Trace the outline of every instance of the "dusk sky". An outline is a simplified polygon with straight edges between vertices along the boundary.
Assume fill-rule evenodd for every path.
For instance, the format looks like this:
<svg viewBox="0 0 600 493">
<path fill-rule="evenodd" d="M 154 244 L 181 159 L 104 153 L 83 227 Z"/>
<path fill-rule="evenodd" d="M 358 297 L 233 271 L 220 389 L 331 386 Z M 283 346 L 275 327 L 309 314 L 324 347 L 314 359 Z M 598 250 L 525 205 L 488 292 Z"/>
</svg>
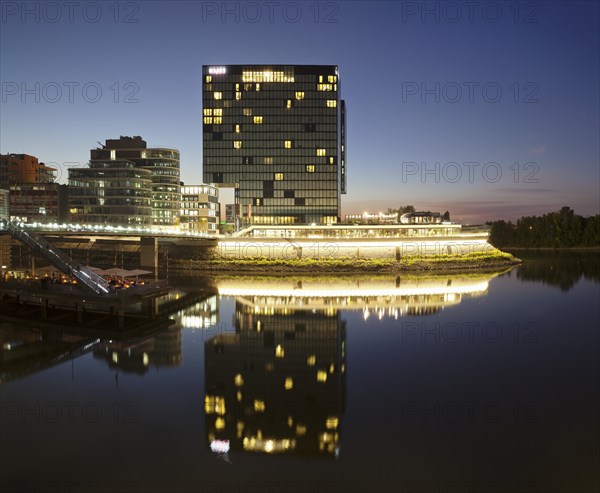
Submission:
<svg viewBox="0 0 600 493">
<path fill-rule="evenodd" d="M 469 223 L 549 212 L 567 204 L 584 216 L 600 213 L 599 105 L 600 15 L 599 2 L 358 2 L 121 2 L 80 2 L 73 7 L 71 23 L 68 2 L 2 2 L 0 74 L 2 83 L 0 146 L 1 153 L 29 153 L 60 168 L 60 181 L 66 183 L 68 166 L 84 166 L 97 142 L 123 135 L 141 135 L 151 147 L 173 147 L 181 150 L 181 178 L 187 185 L 202 182 L 202 126 L 201 65 L 252 64 L 335 64 L 340 67 L 341 97 L 346 100 L 348 117 L 347 142 L 348 194 L 342 197 L 342 214 L 384 211 L 388 208 L 411 203 L 419 210 L 450 211 L 453 220 Z"/>
</svg>

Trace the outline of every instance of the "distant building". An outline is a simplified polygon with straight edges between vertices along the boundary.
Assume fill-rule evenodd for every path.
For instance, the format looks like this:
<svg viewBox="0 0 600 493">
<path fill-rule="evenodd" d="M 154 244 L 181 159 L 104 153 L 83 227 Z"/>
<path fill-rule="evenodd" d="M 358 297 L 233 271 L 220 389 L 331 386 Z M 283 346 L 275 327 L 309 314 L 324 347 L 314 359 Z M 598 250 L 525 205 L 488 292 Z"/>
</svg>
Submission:
<svg viewBox="0 0 600 493">
<path fill-rule="evenodd" d="M 418 212 L 412 212 L 401 215 L 400 222 L 403 224 L 427 224 L 431 223 L 438 224 L 443 222 L 443 216 L 438 212 L 431 212 L 429 211 L 425 212 L 422 211 Z"/>
<path fill-rule="evenodd" d="M 228 224 L 235 224 L 236 216 L 237 218 L 236 208 L 236 204 L 226 204 L 225 209 L 225 222 Z"/>
<path fill-rule="evenodd" d="M 219 192 L 217 187 L 203 184 L 199 185 L 185 185 L 181 187 L 181 193 L 182 199 L 180 215 L 180 227 L 182 231 L 201 232 L 215 234 L 218 232 L 219 215 L 219 207 L 218 200 Z"/>
<path fill-rule="evenodd" d="M 91 150 L 91 161 L 103 161 L 126 160 L 135 163 L 136 167 L 146 169 L 151 172 L 152 186 L 152 221 L 153 225 L 173 226 L 178 224 L 181 205 L 180 180 L 180 155 L 178 150 L 170 148 L 148 148 L 146 142 L 139 136 L 130 137 L 122 136 L 118 139 L 107 139 L 103 147 Z"/>
<path fill-rule="evenodd" d="M 352 224 L 398 224 L 398 213 L 389 213 L 391 214 L 383 213 L 373 214 L 366 212 L 362 214 L 353 214 L 345 216 L 345 222 Z"/>
<path fill-rule="evenodd" d="M 127 160 L 92 161 L 88 168 L 72 168 L 68 169 L 70 190 L 69 205 L 70 220 L 75 223 L 98 224 L 117 226 L 151 226 L 153 221 L 151 204 L 152 190 L 152 172 L 147 169 L 136 167 L 134 163 Z"/>
<path fill-rule="evenodd" d="M 9 190 L 5 189 L 0 189 L 0 220 L 9 220 Z"/>
<path fill-rule="evenodd" d="M 7 189 L 12 185 L 22 183 L 52 183 L 55 178 L 56 169 L 45 165 L 44 163 L 39 163 L 37 157 L 26 154 L 8 154 L 4 155 L 0 155 L 0 188 Z"/>
<path fill-rule="evenodd" d="M 228 66 L 203 66 L 203 165 L 204 181 L 223 187 L 235 188 L 235 200 L 242 227 L 252 225 L 330 224 L 340 222 L 340 194 L 346 193 L 345 105 L 339 96 L 340 85 L 337 65 L 226 65 Z"/>
<path fill-rule="evenodd" d="M 64 222 L 68 220 L 68 186 L 56 183 L 21 183 L 10 186 L 9 208 L 11 221 L 30 223 L 38 222 L 43 223 L 49 223 Z"/>
</svg>

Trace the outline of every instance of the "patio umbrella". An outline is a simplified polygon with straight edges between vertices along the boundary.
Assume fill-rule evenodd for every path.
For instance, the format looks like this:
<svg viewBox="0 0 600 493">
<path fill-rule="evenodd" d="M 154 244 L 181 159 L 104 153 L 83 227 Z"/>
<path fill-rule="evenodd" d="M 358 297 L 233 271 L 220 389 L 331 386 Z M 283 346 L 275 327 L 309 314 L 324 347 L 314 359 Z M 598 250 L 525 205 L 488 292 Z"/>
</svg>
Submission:
<svg viewBox="0 0 600 493">
<path fill-rule="evenodd" d="M 39 272 L 43 272 L 47 273 L 54 272 L 60 272 L 62 271 L 58 268 L 52 265 L 48 265 L 50 266 L 47 266 L 35 269 Z"/>
<path fill-rule="evenodd" d="M 143 275 L 152 274 L 152 272 L 150 271 L 139 269 L 135 269 L 131 271 L 130 271 L 129 275 L 125 277 L 131 277 L 135 276 L 136 280 L 137 283 L 138 279 L 138 276 Z"/>
<path fill-rule="evenodd" d="M 96 274 L 104 276 L 104 275 L 108 275 L 116 277 L 125 277 L 129 276 L 131 271 L 123 269 L 117 268 L 110 268 L 112 269 L 102 270 L 96 271 Z"/>
</svg>

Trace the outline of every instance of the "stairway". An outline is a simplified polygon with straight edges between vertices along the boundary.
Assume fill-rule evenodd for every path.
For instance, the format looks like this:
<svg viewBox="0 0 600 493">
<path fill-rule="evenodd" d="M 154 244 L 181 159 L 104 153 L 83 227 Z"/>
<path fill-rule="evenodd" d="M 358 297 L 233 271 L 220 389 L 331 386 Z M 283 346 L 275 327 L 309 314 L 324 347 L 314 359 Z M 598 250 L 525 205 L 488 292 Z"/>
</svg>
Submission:
<svg viewBox="0 0 600 493">
<path fill-rule="evenodd" d="M 81 264 L 72 260 L 68 255 L 54 246 L 41 236 L 33 232 L 24 230 L 21 226 L 13 221 L 0 221 L 0 230 L 6 230 L 11 236 L 30 248 L 33 251 L 41 255 L 65 274 L 76 279 L 80 285 L 98 295 L 105 295 L 109 293 L 109 284 L 105 279 L 86 268 Z"/>
</svg>

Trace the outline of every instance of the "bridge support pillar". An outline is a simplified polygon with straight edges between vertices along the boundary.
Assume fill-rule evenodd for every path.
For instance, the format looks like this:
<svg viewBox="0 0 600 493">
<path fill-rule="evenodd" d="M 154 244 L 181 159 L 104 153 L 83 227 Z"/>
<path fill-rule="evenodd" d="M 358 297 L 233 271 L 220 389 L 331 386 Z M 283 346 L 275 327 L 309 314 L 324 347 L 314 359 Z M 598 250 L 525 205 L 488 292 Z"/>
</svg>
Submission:
<svg viewBox="0 0 600 493">
<path fill-rule="evenodd" d="M 77 322 L 80 324 L 84 323 L 83 322 L 83 318 L 84 308 L 82 303 L 76 303 L 76 308 Z"/>
<path fill-rule="evenodd" d="M 158 272 L 158 239 L 155 237 L 142 237 L 140 240 L 140 264 L 142 268 L 150 268 L 154 270 L 155 274 Z"/>
<path fill-rule="evenodd" d="M 119 329 L 123 329 L 124 327 L 124 309 L 122 306 L 118 308 L 118 327 Z"/>
</svg>

